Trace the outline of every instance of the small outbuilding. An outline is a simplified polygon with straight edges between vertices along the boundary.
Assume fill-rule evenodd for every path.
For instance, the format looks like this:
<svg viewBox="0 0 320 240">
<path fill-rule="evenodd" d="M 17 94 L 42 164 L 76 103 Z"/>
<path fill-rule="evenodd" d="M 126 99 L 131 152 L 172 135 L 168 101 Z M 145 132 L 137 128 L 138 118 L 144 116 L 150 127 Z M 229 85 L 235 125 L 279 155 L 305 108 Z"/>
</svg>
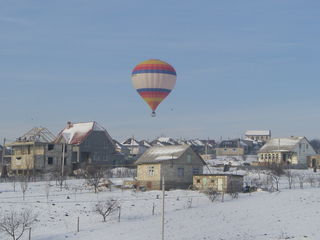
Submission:
<svg viewBox="0 0 320 240">
<path fill-rule="evenodd" d="M 196 189 L 201 190 L 205 190 L 212 189 L 218 192 L 225 192 L 229 193 L 234 192 L 241 192 L 243 188 L 243 175 L 227 174 L 201 174 L 193 176 L 193 187 Z"/>
<path fill-rule="evenodd" d="M 165 181 L 165 185 L 166 189 L 187 188 L 192 185 L 193 177 L 194 174 L 201 174 L 203 171 L 203 167 L 205 163 L 201 157 L 188 145 L 178 145 L 174 146 L 154 146 L 148 149 L 135 163 L 137 166 L 137 185 L 145 187 L 148 190 L 161 190 L 161 180 L 163 175 Z"/>
</svg>

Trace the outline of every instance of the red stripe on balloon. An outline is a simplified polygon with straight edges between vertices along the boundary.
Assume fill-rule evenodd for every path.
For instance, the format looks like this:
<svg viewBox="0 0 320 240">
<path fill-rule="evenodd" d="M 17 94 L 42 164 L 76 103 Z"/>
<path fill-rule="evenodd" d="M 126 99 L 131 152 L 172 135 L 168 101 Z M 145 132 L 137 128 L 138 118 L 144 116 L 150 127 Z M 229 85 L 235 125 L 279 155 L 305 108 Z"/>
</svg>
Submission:
<svg viewBox="0 0 320 240">
<path fill-rule="evenodd" d="M 166 70 L 175 72 L 175 70 L 172 66 L 168 65 L 156 64 L 139 64 L 141 65 L 137 65 L 133 70 L 133 71 L 142 70 Z"/>
</svg>

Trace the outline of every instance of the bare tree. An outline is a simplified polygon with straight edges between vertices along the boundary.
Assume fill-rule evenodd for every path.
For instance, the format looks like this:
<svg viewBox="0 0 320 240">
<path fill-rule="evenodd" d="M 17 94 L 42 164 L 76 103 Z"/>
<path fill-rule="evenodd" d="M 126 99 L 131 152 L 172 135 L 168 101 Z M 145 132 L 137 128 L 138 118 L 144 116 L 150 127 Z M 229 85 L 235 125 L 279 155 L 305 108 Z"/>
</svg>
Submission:
<svg viewBox="0 0 320 240">
<path fill-rule="evenodd" d="M 111 214 L 115 212 L 118 208 L 119 204 L 117 203 L 119 202 L 113 199 L 109 199 L 111 200 L 102 201 L 98 202 L 95 206 L 95 212 L 99 214 L 103 217 L 103 222 L 106 222 L 106 218 Z"/>
<path fill-rule="evenodd" d="M 213 202 L 217 200 L 220 195 L 220 193 L 215 190 L 211 188 L 207 189 L 205 192 L 204 190 L 204 194 L 208 197 L 211 202 Z"/>
<path fill-rule="evenodd" d="M 287 177 L 289 189 L 292 189 L 294 183 L 295 175 L 292 171 L 291 169 L 287 169 L 286 171 L 285 169 L 285 176 Z"/>
<path fill-rule="evenodd" d="M 25 200 L 25 194 L 28 188 L 28 182 L 26 177 L 23 177 L 20 179 L 20 183 L 21 189 L 23 196 L 23 200 Z"/>
<path fill-rule="evenodd" d="M 8 235 L 13 239 L 11 240 L 19 240 L 22 236 L 25 231 L 36 221 L 37 215 L 33 213 L 31 209 L 26 209 L 21 212 L 18 212 L 14 210 L 12 210 L 8 213 L 3 213 L 1 214 L 0 223 L 0 230 Z"/>
<path fill-rule="evenodd" d="M 309 174 L 307 177 L 306 181 L 307 179 L 307 181 L 310 185 L 310 187 L 313 187 L 314 185 L 316 180 L 314 175 L 313 174 Z"/>
<path fill-rule="evenodd" d="M 45 184 L 44 188 L 46 196 L 47 202 L 47 204 L 49 200 L 50 186 L 50 181 L 47 181 Z"/>
<path fill-rule="evenodd" d="M 304 187 L 304 183 L 306 175 L 304 173 L 301 173 L 297 174 L 297 176 L 299 181 L 300 189 L 303 189 Z"/>
<path fill-rule="evenodd" d="M 96 194 L 98 191 L 98 189 L 100 181 L 104 178 L 104 174 L 102 170 L 103 169 L 97 169 L 93 167 L 91 167 L 87 169 L 85 174 L 86 182 L 88 185 L 93 187 Z"/>
</svg>

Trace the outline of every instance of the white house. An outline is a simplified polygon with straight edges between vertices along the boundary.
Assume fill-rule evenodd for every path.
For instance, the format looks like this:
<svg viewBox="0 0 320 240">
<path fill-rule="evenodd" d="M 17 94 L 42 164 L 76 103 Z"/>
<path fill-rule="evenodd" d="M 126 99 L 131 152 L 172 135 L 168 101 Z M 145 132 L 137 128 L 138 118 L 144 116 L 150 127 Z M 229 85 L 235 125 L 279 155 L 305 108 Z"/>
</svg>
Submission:
<svg viewBox="0 0 320 240">
<path fill-rule="evenodd" d="M 261 142 L 265 142 L 271 138 L 271 130 L 247 130 L 245 134 L 246 138 L 248 138 L 255 141 Z"/>
<path fill-rule="evenodd" d="M 258 157 L 258 162 L 262 164 L 275 163 L 288 163 L 293 165 L 306 166 L 307 164 L 307 157 L 317 154 L 313 148 L 305 137 L 290 137 L 288 138 L 273 138 L 267 141 L 265 145 L 259 150 L 258 154 L 259 158 Z"/>
</svg>

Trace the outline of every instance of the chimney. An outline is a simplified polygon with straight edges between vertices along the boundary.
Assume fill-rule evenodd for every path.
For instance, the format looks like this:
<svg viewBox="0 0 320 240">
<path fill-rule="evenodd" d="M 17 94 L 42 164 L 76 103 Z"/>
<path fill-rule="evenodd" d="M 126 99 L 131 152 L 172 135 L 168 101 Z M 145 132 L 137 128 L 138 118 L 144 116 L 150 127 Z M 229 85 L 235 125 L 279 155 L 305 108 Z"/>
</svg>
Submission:
<svg viewBox="0 0 320 240">
<path fill-rule="evenodd" d="M 68 121 L 67 124 L 67 129 L 71 128 L 72 126 L 73 128 L 73 125 L 71 121 Z"/>
</svg>

